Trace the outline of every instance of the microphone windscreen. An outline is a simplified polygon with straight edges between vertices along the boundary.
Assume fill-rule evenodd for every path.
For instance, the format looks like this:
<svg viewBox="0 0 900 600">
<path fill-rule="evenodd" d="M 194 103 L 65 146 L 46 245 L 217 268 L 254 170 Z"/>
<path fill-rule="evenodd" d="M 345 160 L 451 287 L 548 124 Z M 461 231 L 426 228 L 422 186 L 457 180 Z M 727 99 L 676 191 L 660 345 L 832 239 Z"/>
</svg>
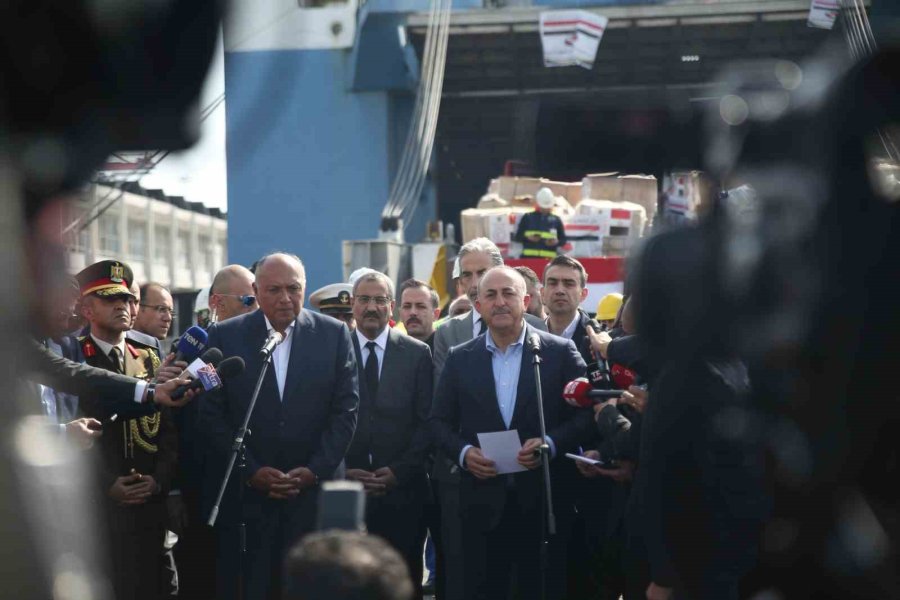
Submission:
<svg viewBox="0 0 900 600">
<path fill-rule="evenodd" d="M 245 368 L 245 364 L 243 358 L 236 356 L 232 356 L 221 361 L 217 368 L 218 375 L 223 378 L 228 378 L 236 376 L 243 372 Z"/>
<path fill-rule="evenodd" d="M 223 353 L 217 348 L 213 347 L 206 350 L 201 357 L 202 361 L 208 364 L 212 364 L 215 366 L 219 365 L 223 358 Z"/>
<path fill-rule="evenodd" d="M 633 385 L 635 384 L 636 375 L 633 371 L 615 363 L 610 370 L 612 379 L 616 388 L 627 390 Z"/>
<path fill-rule="evenodd" d="M 573 406 L 582 407 L 589 407 L 593 403 L 587 393 L 594 388 L 586 378 L 578 378 L 568 383 L 565 387 L 563 392 L 563 396 L 567 403 Z"/>
<path fill-rule="evenodd" d="M 532 352 L 536 353 L 540 351 L 540 338 L 537 333 L 532 333 L 527 336 L 527 343 Z"/>
<path fill-rule="evenodd" d="M 182 356 L 184 360 L 190 362 L 199 356 L 206 346 L 208 339 L 208 333 L 199 326 L 192 326 L 182 335 L 177 344 L 176 352 Z"/>
</svg>

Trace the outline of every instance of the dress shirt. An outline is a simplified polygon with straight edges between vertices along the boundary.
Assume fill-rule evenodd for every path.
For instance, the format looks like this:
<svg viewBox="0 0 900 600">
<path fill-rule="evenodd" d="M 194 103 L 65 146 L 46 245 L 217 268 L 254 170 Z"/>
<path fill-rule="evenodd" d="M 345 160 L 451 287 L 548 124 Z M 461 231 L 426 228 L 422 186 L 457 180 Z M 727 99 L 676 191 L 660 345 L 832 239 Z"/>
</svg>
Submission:
<svg viewBox="0 0 900 600">
<path fill-rule="evenodd" d="M 482 318 L 479 312 L 473 308 L 472 312 L 473 318 L 473 339 L 478 337 L 481 333 L 481 324 Z"/>
<path fill-rule="evenodd" d="M 558 336 L 571 340 L 580 321 L 580 317 L 581 315 L 579 311 L 577 311 L 572 321 Z M 550 321 L 549 316 L 546 321 L 545 321 L 549 332 L 550 329 Z"/>
<path fill-rule="evenodd" d="M 382 372 L 384 360 L 384 355 L 388 338 L 389 327 L 385 326 L 381 333 L 373 340 L 370 340 L 361 333 L 357 326 L 355 333 L 357 337 L 361 351 L 362 364 L 365 365 L 369 355 L 370 350 L 365 346 L 370 341 L 376 343 L 375 351 L 378 362 L 379 376 L 379 380 Z"/>
<path fill-rule="evenodd" d="M 144 393 L 148 383 L 142 380 L 138 380 L 135 387 L 134 400 L 138 404 L 142 403 Z M 113 345 L 99 339 L 92 334 L 89 335 L 103 353 L 108 356 L 113 346 Z M 115 346 L 119 348 L 124 367 L 124 355 L 126 348 L 126 343 L 124 338 L 120 343 Z"/>
<path fill-rule="evenodd" d="M 523 321 L 521 333 L 517 341 L 511 344 L 503 351 L 495 344 L 489 329 L 486 334 L 485 343 L 487 350 L 492 354 L 492 369 L 498 406 L 505 425 L 509 428 L 514 413 L 517 396 L 518 383 L 521 371 L 525 335 L 527 329 Z M 465 454 L 472 445 L 466 445 L 462 450 L 459 456 L 459 464 L 464 467 L 464 460 Z M 551 447 L 551 456 L 555 455 L 555 447 L 548 436 L 547 440 Z"/>
<path fill-rule="evenodd" d="M 296 322 L 295 320 L 285 329 L 283 341 L 275 347 L 271 359 L 275 372 L 280 399 L 283 399 L 283 395 L 291 351 L 292 343 L 292 332 Z M 267 329 L 267 334 L 270 334 L 274 329 L 267 317 L 264 316 L 265 322 Z"/>
</svg>

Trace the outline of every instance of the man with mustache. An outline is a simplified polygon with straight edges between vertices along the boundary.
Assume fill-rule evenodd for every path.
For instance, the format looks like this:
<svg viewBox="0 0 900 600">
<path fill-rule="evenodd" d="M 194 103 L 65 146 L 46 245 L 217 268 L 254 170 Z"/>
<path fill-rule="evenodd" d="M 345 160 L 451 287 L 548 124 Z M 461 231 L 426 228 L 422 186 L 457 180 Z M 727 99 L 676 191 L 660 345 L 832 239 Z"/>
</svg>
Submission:
<svg viewBox="0 0 900 600">
<path fill-rule="evenodd" d="M 422 596 L 423 551 L 425 528 L 424 512 L 429 493 L 426 471 L 426 453 L 430 442 L 426 422 L 430 411 L 433 386 L 431 352 L 423 342 L 400 333 L 387 326 L 394 308 L 394 283 L 383 273 L 372 271 L 361 275 L 354 283 L 352 304 L 357 327 L 352 337 L 357 359 L 360 388 L 358 426 L 346 456 L 347 478 L 361 482 L 367 491 L 366 522 L 369 532 L 385 538 L 398 550 L 407 562 L 418 597 Z"/>
<path fill-rule="evenodd" d="M 565 469 L 564 453 L 574 451 L 594 434 L 590 411 L 577 410 L 565 403 L 561 392 L 567 382 L 584 374 L 585 365 L 573 343 L 531 327 L 524 318 L 529 299 L 522 276 L 513 269 L 501 266 L 489 270 L 479 282 L 476 308 L 487 323 L 487 333 L 450 350 L 437 389 L 430 421 L 435 440 L 446 455 L 452 456 L 462 470 L 459 493 L 466 598 L 477 600 L 517 597 L 526 600 L 541 598 L 556 599 L 565 597 L 565 544 L 573 507 Z M 516 460 L 526 470 L 511 474 L 499 474 L 495 464 L 478 446 L 478 433 L 516 431 L 522 445 Z M 549 445 L 554 511 L 558 525 L 557 535 L 549 537 L 546 595 L 542 594 L 541 567 L 543 504 L 541 457 L 534 452 L 545 442 Z M 531 369 L 534 354 L 525 339 L 536 335 L 541 349 L 541 386 L 547 437 L 541 440 L 536 385 Z M 511 585 L 514 570 L 516 574 L 516 586 Z"/>
<path fill-rule="evenodd" d="M 449 319 L 436 330 L 434 342 L 434 380 L 439 380 L 447 356 L 452 347 L 465 343 L 485 333 L 487 325 L 476 305 L 479 281 L 490 268 L 504 265 L 502 255 L 498 247 L 487 238 L 476 238 L 463 245 L 458 253 L 459 274 L 458 289 L 467 295 L 474 309 L 463 315 Z M 437 487 L 441 513 L 441 539 L 446 562 L 447 600 L 461 600 L 466 598 L 462 590 L 463 571 L 459 513 L 459 468 L 453 457 L 441 456 L 439 450 L 432 472 L 432 484 Z M 527 313 L 524 318 L 534 328 L 546 331 L 546 326 L 543 321 Z"/>
<path fill-rule="evenodd" d="M 106 517 L 112 579 L 116 599 L 157 599 L 162 593 L 162 549 L 165 533 L 165 500 L 176 463 L 176 432 L 167 409 L 131 419 L 116 418 L 94 396 L 81 397 L 81 407 L 85 415 L 104 422 L 104 434 L 99 441 L 100 467 L 97 479 L 101 487 L 101 505 Z M 131 324 L 130 302 L 133 297 L 129 289 L 133 276 L 130 267 L 117 261 L 100 261 L 77 274 L 82 296 L 82 313 L 91 325 L 90 334 L 80 338 L 81 349 L 87 365 L 146 380 L 153 378 L 161 363 L 152 347 L 125 338 Z"/>
<path fill-rule="evenodd" d="M 415 279 L 409 279 L 401 284 L 399 290 L 399 298 L 400 302 L 399 315 L 408 335 L 427 344 L 432 351 L 434 347 L 434 324 L 440 313 L 440 300 L 436 291 L 423 281 Z"/>
</svg>

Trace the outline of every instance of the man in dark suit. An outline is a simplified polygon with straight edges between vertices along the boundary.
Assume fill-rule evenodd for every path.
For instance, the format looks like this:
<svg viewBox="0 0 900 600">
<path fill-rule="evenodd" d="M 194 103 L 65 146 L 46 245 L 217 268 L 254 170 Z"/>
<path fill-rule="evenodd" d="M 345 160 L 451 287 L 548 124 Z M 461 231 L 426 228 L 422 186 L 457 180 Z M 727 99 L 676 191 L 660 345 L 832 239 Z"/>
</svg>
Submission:
<svg viewBox="0 0 900 600">
<path fill-rule="evenodd" d="M 542 512 L 542 475 L 534 452 L 541 444 L 535 384 L 531 367 L 533 354 L 524 341 L 531 334 L 538 335 L 544 361 L 541 368 L 544 415 L 551 454 L 551 473 L 559 535 L 551 539 L 547 577 L 547 599 L 564 597 L 565 534 L 573 503 L 560 468 L 565 453 L 575 451 L 581 443 L 591 437 L 593 429 L 590 412 L 573 410 L 561 397 L 565 383 L 584 374 L 585 365 L 573 344 L 528 326 L 523 317 L 529 301 L 521 275 L 506 266 L 489 270 L 479 284 L 477 307 L 488 326 L 487 333 L 450 351 L 439 383 L 430 420 L 436 441 L 447 455 L 455 458 L 462 470 L 459 499 L 462 524 L 465 596 L 473 599 L 508 598 L 514 570 L 519 598 L 541 598 L 541 521 L 547 517 Z M 523 443 L 517 461 L 528 470 L 511 475 L 498 476 L 494 463 L 483 455 L 479 447 L 477 434 L 516 429 Z"/>
<path fill-rule="evenodd" d="M 467 600 L 462 590 L 463 570 L 460 532 L 461 526 L 459 515 L 459 474 L 455 458 L 443 456 L 438 449 L 431 475 L 431 480 L 440 503 L 441 541 L 446 570 L 446 600 Z M 503 257 L 498 247 L 486 238 L 475 238 L 461 247 L 457 260 L 459 267 L 458 289 L 465 292 L 474 308 L 475 307 L 479 282 L 485 273 L 491 268 L 503 265 Z M 451 348 L 469 341 L 485 332 L 488 325 L 476 308 L 465 314 L 448 319 L 435 331 L 433 351 L 435 374 L 435 382 L 439 381 L 446 358 Z M 538 318 L 526 313 L 525 318 L 529 325 L 537 329 L 546 330 L 546 325 Z"/>
<path fill-rule="evenodd" d="M 212 469 L 206 487 L 208 504 L 214 500 L 234 436 L 244 417 L 263 363 L 260 350 L 272 330 L 284 334 L 284 340 L 273 352 L 250 423 L 250 433 L 246 439 L 246 482 L 236 472 L 230 482 L 218 521 L 217 598 L 233 598 L 237 593 L 240 566 L 238 525 L 242 518 L 247 525 L 247 552 L 243 562 L 244 597 L 263 600 L 280 596 L 280 572 L 286 548 L 314 526 L 318 482 L 331 478 L 345 456 L 355 430 L 359 400 L 356 360 L 348 329 L 335 319 L 301 309 L 306 282 L 304 269 L 299 257 L 277 252 L 258 260 L 254 288 L 260 310 L 212 325 L 207 346 L 220 348 L 225 356 L 241 356 L 247 365 L 242 374 L 225 382 L 224 389 L 206 397 L 200 408 L 199 429 L 208 436 L 211 452 L 222 468 Z M 239 502 L 238 486 L 244 486 L 243 503 Z"/>
<path fill-rule="evenodd" d="M 394 306 L 393 282 L 382 273 L 372 272 L 362 276 L 355 282 L 353 292 L 353 312 L 357 327 L 353 337 L 361 385 L 358 427 L 346 458 L 347 478 L 362 482 L 367 492 L 366 523 L 369 532 L 384 537 L 402 554 L 409 568 L 417 594 L 421 596 L 423 547 L 425 539 L 424 511 L 429 493 L 426 471 L 426 456 L 430 441 L 427 425 L 433 388 L 431 353 L 424 343 L 391 329 L 388 325 Z"/>
<path fill-rule="evenodd" d="M 620 483 L 608 477 L 598 477 L 591 471 L 579 469 L 584 476 L 577 476 L 573 478 L 576 512 L 570 540 L 568 571 L 569 588 L 568 597 L 572 600 L 593 598 L 618 599 L 625 589 L 625 578 L 623 567 L 624 534 L 622 525 L 629 489 L 628 484 Z M 560 254 L 544 268 L 542 296 L 549 315 L 547 323 L 549 332 L 574 342 L 586 364 L 596 363 L 587 332 L 592 319 L 579 307 L 587 296 L 587 273 L 580 261 Z M 575 464 L 567 466 L 575 470 Z M 623 469 L 633 468 L 630 464 Z"/>
</svg>

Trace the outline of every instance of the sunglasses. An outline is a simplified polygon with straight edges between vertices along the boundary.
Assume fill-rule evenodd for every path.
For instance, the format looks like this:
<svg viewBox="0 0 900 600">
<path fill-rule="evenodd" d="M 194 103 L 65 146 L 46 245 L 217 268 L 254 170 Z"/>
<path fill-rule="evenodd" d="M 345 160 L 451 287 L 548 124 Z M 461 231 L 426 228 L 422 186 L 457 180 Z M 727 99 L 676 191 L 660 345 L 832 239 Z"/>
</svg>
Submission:
<svg viewBox="0 0 900 600">
<path fill-rule="evenodd" d="M 223 294 L 217 294 L 222 296 L 239 298 L 242 304 L 247 307 L 250 307 L 256 304 L 256 297 L 253 295 L 245 295 Z"/>
</svg>

